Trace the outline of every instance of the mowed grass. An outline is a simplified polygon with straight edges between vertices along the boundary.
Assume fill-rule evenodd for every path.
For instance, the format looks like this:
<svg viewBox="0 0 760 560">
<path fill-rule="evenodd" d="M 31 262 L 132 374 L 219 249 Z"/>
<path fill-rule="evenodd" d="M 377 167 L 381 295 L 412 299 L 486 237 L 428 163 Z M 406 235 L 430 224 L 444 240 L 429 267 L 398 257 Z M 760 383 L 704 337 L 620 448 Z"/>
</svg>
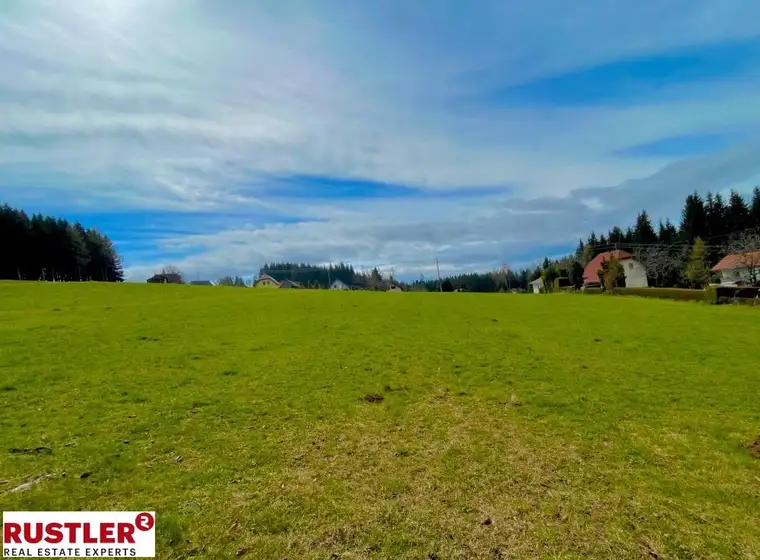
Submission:
<svg viewBox="0 0 760 560">
<path fill-rule="evenodd" d="M 760 549 L 760 461 L 750 444 L 760 436 L 760 316 L 755 309 L 629 298 L 557 295 L 347 293 L 146 285 L 0 283 L 0 504 L 3 510 L 156 510 L 158 519 L 157 553 L 160 558 L 662 558 L 756 558 Z M 42 474 L 52 475 L 23 492 L 10 490 Z M 369 403 L 364 397 L 373 393 L 384 399 Z"/>
</svg>

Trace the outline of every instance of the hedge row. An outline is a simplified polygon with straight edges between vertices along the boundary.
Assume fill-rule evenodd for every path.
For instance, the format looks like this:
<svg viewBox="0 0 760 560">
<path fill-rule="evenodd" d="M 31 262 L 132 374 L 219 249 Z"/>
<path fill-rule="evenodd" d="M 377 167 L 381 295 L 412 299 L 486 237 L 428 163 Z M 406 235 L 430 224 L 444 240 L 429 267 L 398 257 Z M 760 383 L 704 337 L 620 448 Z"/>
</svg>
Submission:
<svg viewBox="0 0 760 560">
<path fill-rule="evenodd" d="M 713 290 L 684 289 L 680 288 L 616 288 L 612 292 L 617 295 L 626 295 L 686 301 L 706 301 L 713 302 L 717 301 Z"/>
<path fill-rule="evenodd" d="M 711 286 L 705 289 L 661 288 L 617 288 L 613 290 L 613 294 L 685 301 L 701 301 L 713 304 L 720 304 L 740 302 L 745 303 L 755 303 L 755 299 L 760 295 L 760 288 L 750 287 L 739 288 L 719 286 L 715 287 Z M 602 294 L 602 290 L 598 288 L 590 288 L 581 292 L 588 294 Z"/>
</svg>

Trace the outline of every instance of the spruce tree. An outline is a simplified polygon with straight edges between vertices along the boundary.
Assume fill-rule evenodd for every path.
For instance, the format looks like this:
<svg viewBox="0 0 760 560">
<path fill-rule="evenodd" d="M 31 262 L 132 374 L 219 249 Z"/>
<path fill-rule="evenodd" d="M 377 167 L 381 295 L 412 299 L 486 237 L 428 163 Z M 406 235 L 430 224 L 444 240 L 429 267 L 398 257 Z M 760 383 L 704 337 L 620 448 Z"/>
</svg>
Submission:
<svg viewBox="0 0 760 560">
<path fill-rule="evenodd" d="M 706 215 L 704 202 L 698 193 L 694 192 L 693 194 L 687 196 L 681 215 L 681 221 L 679 231 L 681 241 L 691 245 L 697 237 L 706 237 Z"/>
<path fill-rule="evenodd" d="M 691 250 L 685 273 L 686 278 L 692 287 L 697 288 L 703 288 L 709 281 L 709 269 L 706 260 L 706 250 L 703 241 L 698 236 L 695 240 Z"/>
<path fill-rule="evenodd" d="M 622 244 L 625 240 L 625 235 L 621 228 L 615 225 L 609 232 L 609 243 L 614 245 L 615 244 Z"/>
<path fill-rule="evenodd" d="M 729 199 L 728 205 L 725 216 L 727 229 L 732 233 L 735 233 L 743 231 L 750 227 L 750 210 L 742 196 L 734 190 L 732 190 Z"/>
<path fill-rule="evenodd" d="M 657 236 L 653 228 L 648 213 L 643 209 L 637 216 L 635 226 L 633 232 L 633 242 L 638 245 L 650 245 L 657 242 Z"/>
<path fill-rule="evenodd" d="M 750 206 L 749 227 L 754 228 L 760 228 L 760 187 L 754 187 L 752 201 Z"/>
</svg>

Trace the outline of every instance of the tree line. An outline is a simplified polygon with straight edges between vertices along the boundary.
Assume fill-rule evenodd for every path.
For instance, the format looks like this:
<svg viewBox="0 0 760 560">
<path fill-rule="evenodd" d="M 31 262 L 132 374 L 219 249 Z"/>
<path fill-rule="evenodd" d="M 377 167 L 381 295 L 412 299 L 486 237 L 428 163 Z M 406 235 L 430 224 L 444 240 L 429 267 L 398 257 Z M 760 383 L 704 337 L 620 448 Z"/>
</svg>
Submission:
<svg viewBox="0 0 760 560">
<path fill-rule="evenodd" d="M 651 286 L 670 287 L 700 287 L 710 281 L 710 269 L 726 254 L 760 250 L 760 188 L 756 187 L 748 200 L 732 190 L 727 200 L 720 194 L 707 193 L 704 197 L 696 192 L 686 196 L 678 224 L 666 219 L 655 226 L 646 210 L 640 211 L 632 225 L 624 229 L 616 225 L 605 233 L 591 232 L 585 241 L 580 239 L 576 251 L 560 259 L 545 259 L 534 266 L 518 269 L 506 266 L 490 272 L 449 275 L 440 279 L 423 277 L 413 282 L 397 282 L 392 275 L 384 276 L 375 268 L 368 272 L 359 272 L 347 264 L 317 266 L 304 263 L 275 262 L 266 264 L 258 271 L 279 280 L 290 279 L 310 288 L 327 288 L 335 279 L 367 289 L 386 289 L 394 283 L 412 291 L 453 291 L 486 292 L 527 291 L 531 281 L 541 277 L 547 287 L 578 287 L 582 286 L 584 267 L 598 254 L 616 249 L 628 251 L 646 268 Z M 609 279 L 622 278 L 622 268 L 608 262 L 601 272 Z M 241 285 L 242 279 L 226 278 L 223 283 Z"/>
<path fill-rule="evenodd" d="M 122 262 L 111 240 L 96 229 L 88 229 L 78 222 L 71 224 L 67 220 L 39 214 L 29 216 L 23 211 L 6 204 L 0 207 L 0 279 L 11 280 L 84 281 L 123 282 L 123 269 Z"/>
<path fill-rule="evenodd" d="M 678 225 L 667 219 L 654 226 L 647 210 L 641 210 L 633 224 L 625 229 L 615 226 L 606 233 L 591 232 L 585 241 L 580 239 L 575 252 L 557 260 L 545 259 L 535 266 L 518 270 L 507 267 L 491 272 L 454 275 L 443 278 L 440 283 L 435 279 L 421 279 L 408 285 L 411 290 L 432 291 L 436 290 L 449 291 L 459 290 L 479 292 L 493 292 L 515 290 L 528 290 L 530 281 L 541 278 L 550 291 L 555 287 L 579 287 L 583 282 L 583 269 L 597 254 L 618 249 L 631 253 L 646 268 L 650 286 L 667 287 L 702 287 L 711 280 L 710 270 L 726 254 L 743 254 L 751 274 L 750 280 L 755 282 L 760 263 L 760 258 L 755 252 L 760 251 L 760 188 L 756 187 L 748 200 L 732 190 L 727 200 L 720 194 L 707 193 L 704 197 L 695 192 L 685 198 Z M 619 278 L 623 270 L 612 263 L 601 271 L 609 280 Z"/>
<path fill-rule="evenodd" d="M 369 271 L 358 271 L 351 265 L 343 263 L 326 265 L 311 265 L 304 263 L 274 262 L 266 264 L 259 269 L 259 276 L 266 274 L 279 281 L 287 279 L 299 283 L 304 287 L 322 289 L 329 288 L 332 283 L 338 280 L 348 285 L 369 290 L 385 290 L 397 283 L 393 274 L 383 275 L 376 267 Z"/>
</svg>

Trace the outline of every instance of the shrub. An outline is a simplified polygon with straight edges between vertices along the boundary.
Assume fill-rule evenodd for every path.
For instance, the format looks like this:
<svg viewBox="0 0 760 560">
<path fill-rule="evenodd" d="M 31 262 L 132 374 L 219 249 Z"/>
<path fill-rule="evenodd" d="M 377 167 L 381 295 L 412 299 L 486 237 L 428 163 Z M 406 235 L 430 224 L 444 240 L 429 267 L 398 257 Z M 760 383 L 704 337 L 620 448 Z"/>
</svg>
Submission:
<svg viewBox="0 0 760 560">
<path fill-rule="evenodd" d="M 719 303 L 717 293 L 717 288 L 714 286 L 707 286 L 705 289 L 705 301 L 712 304 L 716 304 Z"/>
</svg>

